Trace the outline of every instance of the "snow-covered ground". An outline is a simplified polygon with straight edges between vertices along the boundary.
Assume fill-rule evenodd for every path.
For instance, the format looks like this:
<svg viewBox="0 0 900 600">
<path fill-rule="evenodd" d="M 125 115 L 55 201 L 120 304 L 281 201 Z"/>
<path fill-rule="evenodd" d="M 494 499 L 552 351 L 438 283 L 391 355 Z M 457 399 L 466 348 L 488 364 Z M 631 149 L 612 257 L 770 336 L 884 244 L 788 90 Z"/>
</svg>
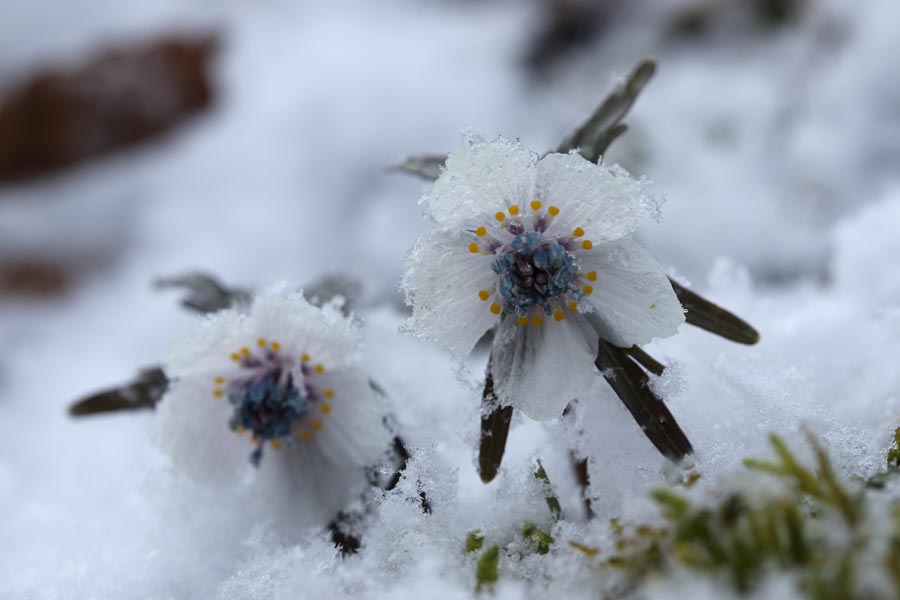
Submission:
<svg viewBox="0 0 900 600">
<path fill-rule="evenodd" d="M 737 28 L 700 41 L 663 42 L 661 10 L 637 7 L 596 44 L 573 57 L 550 80 L 534 81 L 521 69 L 521 54 L 535 26 L 536 13 L 515 2 L 438 2 L 342 0 L 305 5 L 279 0 L 213 3 L 92 0 L 71 5 L 0 1 L 0 83 L 8 83 L 37 63 L 64 61 L 102 42 L 149 35 L 169 27 L 219 29 L 225 37 L 216 73 L 220 97 L 213 111 L 162 141 L 33 185 L 0 188 L 0 254 L 43 255 L 67 261 L 114 255 L 68 295 L 51 301 L 0 299 L 0 540 L 0 598 L 469 598 L 475 593 L 473 559 L 461 552 L 466 532 L 476 528 L 507 541 L 526 519 L 550 526 L 541 494 L 530 474 L 534 457 L 541 457 L 574 523 L 579 505 L 566 451 L 573 444 L 589 456 L 597 521 L 648 514 L 645 490 L 664 481 L 662 460 L 603 381 L 578 405 L 583 436 L 570 423 L 515 420 L 502 473 L 490 486 L 480 483 L 475 467 L 480 390 L 460 383 L 448 355 L 427 342 L 402 336 L 398 283 L 407 250 L 427 226 L 416 203 L 424 183 L 383 170 L 406 155 L 454 149 L 461 129 L 517 138 L 536 151 L 552 147 L 641 56 L 656 55 L 660 69 L 627 120 L 632 127 L 608 158 L 652 180 L 665 202 L 661 223 L 644 226 L 639 235 L 663 265 L 759 328 L 763 341 L 748 349 L 689 327 L 648 349 L 672 367 L 658 385 L 695 446 L 702 486 L 712 486 L 750 454 L 764 453 L 769 430 L 792 436 L 804 424 L 824 438 L 843 473 L 874 472 L 900 416 L 900 268 L 900 82 L 895 76 L 900 8 L 893 0 L 811 2 L 799 24 L 766 33 Z M 360 554 L 341 560 L 323 531 L 287 531 L 240 495 L 213 494 L 182 476 L 153 441 L 155 421 L 151 411 L 74 421 L 66 416 L 67 403 L 82 394 L 128 379 L 137 367 L 158 362 L 171 341 L 195 325 L 197 317 L 179 309 L 174 295 L 152 291 L 153 278 L 196 269 L 207 270 L 234 284 L 260 286 L 283 279 L 300 285 L 326 273 L 347 273 L 364 281 L 365 368 L 380 382 L 416 456 L 398 490 L 382 499 Z M 547 588 L 574 598 L 598 595 L 583 583 L 591 577 L 572 555 L 529 558 L 501 573 L 498 598 L 543 597 Z M 428 491 L 434 512 L 424 516 L 417 505 L 416 480 Z"/>
</svg>

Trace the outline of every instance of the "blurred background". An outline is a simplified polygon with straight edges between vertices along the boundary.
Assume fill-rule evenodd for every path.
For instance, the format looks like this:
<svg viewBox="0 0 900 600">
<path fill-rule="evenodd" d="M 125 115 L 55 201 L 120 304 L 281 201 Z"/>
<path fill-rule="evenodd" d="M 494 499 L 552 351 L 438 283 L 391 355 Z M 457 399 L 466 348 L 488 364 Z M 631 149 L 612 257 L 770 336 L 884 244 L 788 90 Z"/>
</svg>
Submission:
<svg viewBox="0 0 900 600">
<path fill-rule="evenodd" d="M 869 253 L 865 232 L 890 225 L 880 215 L 859 226 L 857 219 L 890 196 L 900 174 L 900 80 L 896 76 L 900 8 L 894 0 L 848 3 L 841 0 L 410 0 L 298 2 L 283 0 L 87 0 L 77 3 L 0 0 L 0 341 L 0 508 L 8 518 L 0 537 L 13 540 L 0 554 L 17 597 L 125 596 L 126 556 L 147 568 L 142 584 L 161 597 L 207 596 L 233 568 L 233 555 L 205 566 L 159 561 L 159 545 L 142 537 L 154 522 L 175 517 L 144 501 L 163 459 L 149 441 L 149 415 L 73 424 L 64 414 L 68 402 L 82 394 L 129 379 L 137 367 L 158 362 L 169 342 L 197 322 L 170 294 L 152 290 L 153 279 L 200 269 L 236 285 L 256 287 L 283 279 L 300 285 L 328 273 L 348 274 L 364 283 L 362 311 L 375 314 L 369 347 L 381 344 L 433 365 L 412 377 L 409 361 L 385 377 L 400 395 L 444 385 L 476 410 L 472 392 L 457 387 L 443 355 L 417 343 L 388 341 L 402 320 L 398 283 L 407 249 L 428 226 L 415 202 L 427 186 L 419 180 L 385 171 L 408 155 L 447 152 L 459 145 L 461 130 L 520 139 L 536 152 L 552 148 L 641 57 L 654 56 L 660 68 L 627 119 L 630 131 L 615 143 L 607 159 L 651 180 L 664 203 L 661 222 L 642 229 L 640 236 L 665 267 L 722 300 L 777 337 L 816 324 L 782 311 L 812 305 L 838 283 L 897 304 L 896 286 L 877 293 L 866 287 L 890 279 L 890 241 Z M 763 364 L 800 364 L 816 349 L 841 345 L 828 337 L 761 355 Z M 690 337 L 667 350 L 711 358 L 721 351 L 690 348 Z M 408 425 L 428 422 L 428 406 L 410 408 Z M 48 567 L 61 574 L 57 588 L 39 582 Z M 684 408 L 688 424 L 703 421 L 700 405 Z M 207 582 L 175 584 L 165 572 L 177 563 L 180 580 Z M 845 332 L 859 315 L 840 321 Z M 851 246 L 835 260 L 842 239 Z M 121 499 L 97 510 L 104 497 Z M 471 415 L 450 424 L 472 425 Z M 82 557 L 84 543 L 98 552 Z"/>
</svg>

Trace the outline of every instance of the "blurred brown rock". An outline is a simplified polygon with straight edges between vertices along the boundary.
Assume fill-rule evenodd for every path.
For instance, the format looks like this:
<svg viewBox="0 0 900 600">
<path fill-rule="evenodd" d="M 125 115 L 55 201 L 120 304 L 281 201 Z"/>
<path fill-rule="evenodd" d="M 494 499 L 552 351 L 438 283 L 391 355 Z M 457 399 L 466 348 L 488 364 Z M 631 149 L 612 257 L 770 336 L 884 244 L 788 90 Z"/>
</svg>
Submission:
<svg viewBox="0 0 900 600">
<path fill-rule="evenodd" d="M 217 46 L 215 36 L 200 37 L 168 37 L 145 43 L 103 50 L 80 66 L 69 70 L 49 68 L 36 73 L 0 97 L 0 183 L 34 177 L 133 145 L 168 131 L 211 104 L 214 94 L 211 78 L 211 62 Z"/>
</svg>

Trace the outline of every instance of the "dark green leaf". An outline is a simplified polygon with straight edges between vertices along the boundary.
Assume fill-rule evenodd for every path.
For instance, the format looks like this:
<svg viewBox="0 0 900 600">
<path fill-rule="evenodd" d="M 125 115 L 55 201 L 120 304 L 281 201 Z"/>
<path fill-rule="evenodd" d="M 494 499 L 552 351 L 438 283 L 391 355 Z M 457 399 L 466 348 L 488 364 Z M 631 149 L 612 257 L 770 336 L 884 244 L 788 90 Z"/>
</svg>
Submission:
<svg viewBox="0 0 900 600">
<path fill-rule="evenodd" d="M 546 503 L 555 521 L 559 521 L 562 517 L 562 510 L 559 500 L 553 491 L 551 483 L 543 466 L 542 462 L 538 459 L 537 463 L 539 467 L 533 472 L 534 477 L 543 483 Z"/>
<path fill-rule="evenodd" d="M 624 351 L 648 371 L 660 377 L 664 372 L 665 366 L 660 363 L 638 346 L 636 345 L 626 349 Z"/>
<path fill-rule="evenodd" d="M 733 314 L 707 300 L 695 292 L 670 279 L 671 284 L 679 300 L 686 311 L 686 321 L 690 324 L 738 343 L 753 345 L 760 341 L 759 333 L 750 325 Z"/>
<path fill-rule="evenodd" d="M 238 288 L 229 288 L 225 286 L 212 276 L 201 273 L 190 273 L 184 275 L 157 279 L 154 283 L 155 287 L 162 289 L 169 288 L 182 288 L 188 293 L 181 301 L 182 305 L 190 309 L 206 314 L 229 308 L 238 303 L 249 301 L 250 291 Z"/>
<path fill-rule="evenodd" d="M 600 339 L 596 365 L 606 380 L 631 413 L 647 437 L 663 456 L 677 463 L 693 451 L 692 445 L 664 403 L 652 393 L 649 387 L 649 377 L 629 356 L 625 350 Z"/>
<path fill-rule="evenodd" d="M 439 177 L 442 168 L 447 158 L 447 155 L 423 155 L 419 156 L 408 157 L 401 163 L 388 168 L 389 171 L 402 172 L 408 174 L 414 175 L 426 180 L 433 181 Z"/>
<path fill-rule="evenodd" d="M 151 367 L 140 371 L 133 381 L 118 387 L 102 391 L 79 400 L 70 406 L 69 411 L 70 416 L 81 416 L 126 410 L 153 409 L 168 388 L 169 383 L 161 368 L 157 367 Z"/>
<path fill-rule="evenodd" d="M 479 454 L 479 472 L 483 482 L 488 483 L 494 479 L 502 462 L 509 431 L 513 410 L 511 406 L 498 406 L 494 391 L 493 377 L 491 371 L 491 362 L 489 359 L 486 375 L 485 386 L 483 391 L 481 428 Z"/>
</svg>

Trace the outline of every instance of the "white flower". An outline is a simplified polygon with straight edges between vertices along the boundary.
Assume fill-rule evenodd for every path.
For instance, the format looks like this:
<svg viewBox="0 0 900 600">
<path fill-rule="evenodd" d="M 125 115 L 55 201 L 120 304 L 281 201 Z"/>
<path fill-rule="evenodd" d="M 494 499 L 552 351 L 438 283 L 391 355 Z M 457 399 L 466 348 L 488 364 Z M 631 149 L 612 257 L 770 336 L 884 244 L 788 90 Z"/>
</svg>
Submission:
<svg viewBox="0 0 900 600">
<path fill-rule="evenodd" d="M 432 191 L 421 200 L 439 227 L 422 237 L 412 251 L 403 283 L 413 311 L 407 328 L 446 347 L 458 358 L 464 358 L 488 329 L 496 327 L 492 369 L 496 393 L 501 404 L 514 406 L 539 421 L 559 416 L 568 402 L 585 391 L 593 379 L 599 337 L 623 348 L 672 335 L 684 321 L 684 313 L 666 276 L 651 255 L 629 236 L 644 218 L 641 183 L 621 171 L 590 163 L 577 154 L 550 154 L 541 158 L 517 144 L 502 140 L 488 143 L 476 143 L 451 155 Z"/>
<path fill-rule="evenodd" d="M 390 439 L 367 376 L 356 366 L 358 342 L 350 322 L 332 307 L 320 309 L 308 303 L 301 294 L 274 288 L 257 297 L 248 311 L 226 310 L 209 317 L 198 331 L 176 343 L 164 368 L 173 385 L 159 405 L 159 439 L 176 463 L 196 479 L 210 483 L 235 484 L 249 474 L 251 463 L 258 466 L 254 483 L 273 499 L 275 509 L 300 525 L 323 525 L 333 518 L 363 479 L 363 468 L 380 460 L 387 449 Z"/>
</svg>

